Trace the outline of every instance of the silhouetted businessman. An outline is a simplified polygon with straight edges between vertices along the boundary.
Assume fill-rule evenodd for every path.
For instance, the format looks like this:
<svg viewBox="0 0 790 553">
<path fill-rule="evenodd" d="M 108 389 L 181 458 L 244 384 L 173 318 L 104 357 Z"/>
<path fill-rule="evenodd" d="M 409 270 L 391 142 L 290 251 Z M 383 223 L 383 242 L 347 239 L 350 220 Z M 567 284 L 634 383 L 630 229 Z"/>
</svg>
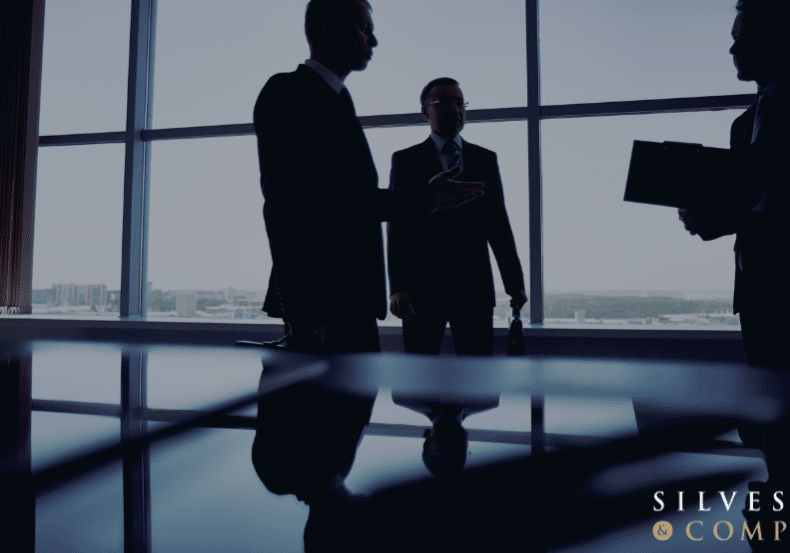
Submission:
<svg viewBox="0 0 790 553">
<path fill-rule="evenodd" d="M 757 82 L 758 90 L 756 103 L 732 123 L 730 141 L 731 147 L 739 157 L 739 166 L 734 179 L 749 201 L 728 208 L 688 210 L 678 210 L 687 230 L 708 240 L 736 233 L 734 312 L 739 313 L 745 350 L 750 364 L 782 368 L 788 368 L 787 333 L 788 325 L 782 309 L 778 307 L 787 290 L 787 251 L 790 246 L 790 226 L 787 219 L 790 206 L 790 165 L 786 159 L 790 147 L 790 112 L 785 81 L 790 63 L 787 44 L 788 8 L 785 0 L 739 0 L 732 30 L 733 45 L 730 49 L 739 80 Z M 747 444 L 763 448 L 771 480 L 787 480 L 786 440 L 790 437 L 787 420 L 768 428 L 741 428 L 741 435 Z"/>
<path fill-rule="evenodd" d="M 312 56 L 292 73 L 273 75 L 261 91 L 254 110 L 254 126 L 257 134 L 266 227 L 271 251 L 275 289 L 270 287 L 268 305 L 279 304 L 293 334 L 288 345 L 303 350 L 334 352 L 379 350 L 376 319 L 386 316 L 386 298 L 381 221 L 400 217 L 417 218 L 427 215 L 430 209 L 442 209 L 464 204 L 483 194 L 482 183 L 460 184 L 450 180 L 455 174 L 448 171 L 419 183 L 422 187 L 398 192 L 379 189 L 377 175 L 368 145 L 344 81 L 351 71 L 364 71 L 378 42 L 374 34 L 369 3 L 365 0 L 311 0 L 306 8 L 305 31 Z"/>
<path fill-rule="evenodd" d="M 447 322 L 452 330 L 456 354 L 489 355 L 493 353 L 493 309 L 495 305 L 494 284 L 488 246 L 493 250 L 507 292 L 511 297 L 511 306 L 519 309 L 527 302 L 522 269 L 506 210 L 496 153 L 463 140 L 460 135 L 465 122 L 465 102 L 457 80 L 441 77 L 427 84 L 420 95 L 421 113 L 430 124 L 431 134 L 424 142 L 393 154 L 389 189 L 395 191 L 412 190 L 438 171 L 461 167 L 462 179 L 486 182 L 486 196 L 475 202 L 450 210 L 436 211 L 419 220 L 391 222 L 388 234 L 388 266 L 391 290 L 390 307 L 392 313 L 403 320 L 404 345 L 407 352 L 439 354 Z"/>
<path fill-rule="evenodd" d="M 732 32 L 734 42 L 730 50 L 741 81 L 756 81 L 758 87 L 757 102 L 732 123 L 730 139 L 731 148 L 741 154 L 741 166 L 738 172 L 739 185 L 749 191 L 747 204 L 719 210 L 679 210 L 680 217 L 691 234 L 705 234 L 704 239 L 713 239 L 728 234 L 736 233 L 734 312 L 739 313 L 746 351 L 750 364 L 783 367 L 787 365 L 787 354 L 782 343 L 785 338 L 786 319 L 774 306 L 787 287 L 786 249 L 790 244 L 790 229 L 787 225 L 790 165 L 785 159 L 790 145 L 787 91 L 781 86 L 790 66 L 786 41 L 787 9 L 781 0 L 739 0 Z"/>
</svg>

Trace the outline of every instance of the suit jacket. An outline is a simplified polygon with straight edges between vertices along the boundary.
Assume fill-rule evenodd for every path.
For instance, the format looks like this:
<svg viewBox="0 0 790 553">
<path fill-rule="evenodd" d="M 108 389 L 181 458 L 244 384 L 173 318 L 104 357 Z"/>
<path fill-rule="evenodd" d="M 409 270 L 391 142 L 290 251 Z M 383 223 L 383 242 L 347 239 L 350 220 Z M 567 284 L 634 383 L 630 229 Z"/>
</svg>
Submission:
<svg viewBox="0 0 790 553">
<path fill-rule="evenodd" d="M 456 209 L 438 210 L 417 221 L 390 223 L 388 235 L 388 264 L 391 292 L 411 292 L 423 297 L 461 297 L 471 306 L 495 306 L 494 283 L 488 248 L 489 244 L 494 252 L 507 293 L 514 295 L 525 289 L 523 273 L 505 206 L 503 190 L 495 152 L 464 141 L 462 148 L 464 180 L 471 182 L 481 181 L 485 183 L 485 195 Z M 390 184 L 392 190 L 412 189 L 424 183 L 443 169 L 433 141 L 430 137 L 424 142 L 393 154 Z"/>
<path fill-rule="evenodd" d="M 265 201 L 263 210 L 273 264 L 273 281 L 287 319 L 327 320 L 346 317 L 374 316 L 383 319 L 387 312 L 381 221 L 399 216 L 414 217 L 427 212 L 427 194 L 423 191 L 393 191 L 379 189 L 377 175 L 366 139 L 349 97 L 337 93 L 311 68 L 301 64 L 295 72 L 273 75 L 262 90 L 254 108 L 254 125 L 257 136 L 262 190 Z M 269 299 L 276 292 L 270 288 Z"/>
<path fill-rule="evenodd" d="M 736 269 L 734 297 L 734 312 L 738 313 L 745 309 L 770 308 L 787 286 L 787 272 L 786 265 L 790 243 L 790 167 L 785 159 L 790 149 L 790 111 L 787 98 L 787 86 L 781 88 L 767 110 L 755 142 L 751 144 L 751 138 L 756 106 L 751 107 L 734 121 L 731 128 L 731 148 L 739 153 L 739 168 L 735 176 L 744 190 L 743 196 L 748 198 L 738 217 L 734 217 Z M 766 195 L 766 205 L 762 214 L 748 210 L 758 202 L 764 191 Z M 743 270 L 739 266 L 738 259 L 742 260 Z"/>
</svg>

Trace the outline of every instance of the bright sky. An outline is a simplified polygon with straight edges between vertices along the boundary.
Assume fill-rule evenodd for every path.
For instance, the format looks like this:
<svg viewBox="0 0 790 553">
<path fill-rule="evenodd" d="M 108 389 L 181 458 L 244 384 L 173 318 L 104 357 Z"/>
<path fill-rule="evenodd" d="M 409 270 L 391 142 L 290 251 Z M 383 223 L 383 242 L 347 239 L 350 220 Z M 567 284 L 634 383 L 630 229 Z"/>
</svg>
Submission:
<svg viewBox="0 0 790 553">
<path fill-rule="evenodd" d="M 732 288 L 732 238 L 706 243 L 686 234 L 672 209 L 623 203 L 622 198 L 632 140 L 676 140 L 727 148 L 729 125 L 739 112 L 731 111 L 555 120 L 542 122 L 544 283 L 547 290 L 615 290 Z M 542 103 L 557 104 L 746 93 L 754 92 L 754 84 L 737 82 L 728 49 L 735 2 L 716 0 L 543 0 L 540 10 Z M 157 289 L 265 289 L 270 265 L 264 227 L 254 136 L 155 142 L 152 147 L 149 260 L 149 279 Z M 272 74 L 292 70 L 309 55 L 303 33 L 304 0 L 159 0 L 153 101 L 154 129 L 249 122 L 259 89 Z M 432 77 L 449 76 L 458 79 L 471 108 L 526 106 L 524 0 L 371 0 L 378 42 L 369 69 L 346 80 L 360 115 L 417 112 L 419 91 Z M 111 290 L 119 288 L 123 173 L 123 145 L 40 148 L 34 255 L 34 288 L 48 288 L 54 283 L 106 283 Z M 128 0 L 48 0 L 46 5 L 41 135 L 118 131 L 124 129 L 130 4 Z M 526 122 L 468 124 L 462 136 L 498 153 L 510 215 L 522 261 L 528 273 Z M 427 126 L 367 130 L 382 187 L 387 187 L 391 153 L 426 139 Z"/>
</svg>

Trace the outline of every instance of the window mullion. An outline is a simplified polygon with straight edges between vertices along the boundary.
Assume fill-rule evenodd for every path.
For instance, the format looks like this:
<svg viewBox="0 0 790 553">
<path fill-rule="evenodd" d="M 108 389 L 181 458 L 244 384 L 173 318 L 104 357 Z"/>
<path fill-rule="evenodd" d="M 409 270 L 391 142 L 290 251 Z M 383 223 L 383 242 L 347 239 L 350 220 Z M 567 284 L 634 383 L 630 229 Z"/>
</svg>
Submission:
<svg viewBox="0 0 790 553">
<path fill-rule="evenodd" d="M 540 82 L 539 59 L 538 14 L 538 0 L 526 0 L 527 85 L 528 152 L 529 222 L 529 252 L 530 291 L 529 295 L 530 319 L 531 324 L 542 324 L 544 320 L 543 291 L 542 216 L 541 144 L 540 135 Z"/>
<path fill-rule="evenodd" d="M 148 183 L 147 161 L 149 148 L 142 138 L 142 131 L 150 126 L 149 92 L 153 55 L 153 16 L 155 12 L 155 0 L 132 0 L 127 111 L 123 219 L 121 297 L 120 315 L 124 317 L 145 317 L 145 296 L 147 276 L 146 258 Z"/>
</svg>

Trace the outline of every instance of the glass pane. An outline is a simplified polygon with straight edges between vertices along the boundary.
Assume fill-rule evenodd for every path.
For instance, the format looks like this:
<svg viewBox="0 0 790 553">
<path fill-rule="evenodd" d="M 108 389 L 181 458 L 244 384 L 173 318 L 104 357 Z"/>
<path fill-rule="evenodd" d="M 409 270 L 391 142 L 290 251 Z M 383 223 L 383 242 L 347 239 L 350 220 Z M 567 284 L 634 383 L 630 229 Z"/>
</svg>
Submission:
<svg viewBox="0 0 790 553">
<path fill-rule="evenodd" d="M 159 0 L 157 5 L 156 56 L 155 65 L 153 127 L 163 128 L 252 122 L 254 104 L 261 89 L 271 75 L 292 70 L 310 55 L 304 35 L 304 13 L 307 2 L 295 2 L 291 0 L 228 0 L 221 2 L 210 0 Z"/>
<path fill-rule="evenodd" d="M 105 145 L 49 147 L 39 149 L 37 174 L 33 274 L 33 313 L 43 313 L 94 316 L 111 315 L 119 314 L 123 197 L 124 145 L 109 144 Z"/>
<path fill-rule="evenodd" d="M 527 135 L 526 122 L 475 123 L 466 125 L 462 133 L 465 139 L 496 152 L 505 195 L 509 218 L 516 242 L 517 249 L 524 273 L 526 290 L 529 291 L 528 195 L 525 163 L 527 147 Z M 428 138 L 430 131 L 428 125 L 415 127 L 373 128 L 366 131 L 379 176 L 379 187 L 388 188 L 392 154 L 396 151 L 421 143 Z M 497 296 L 497 307 L 495 311 L 495 326 L 507 326 L 509 296 L 505 295 L 500 275 L 492 254 L 492 266 Z M 390 313 L 383 324 L 400 326 L 400 321 Z"/>
<path fill-rule="evenodd" d="M 257 393 L 262 372 L 261 353 L 253 349 L 242 348 L 232 351 L 232 355 L 210 348 L 202 348 L 194 347 L 174 347 L 150 348 L 147 361 L 147 405 L 152 408 L 175 409 L 195 409 L 211 407 L 244 396 Z M 252 414 L 256 413 L 257 405 L 253 405 Z"/>
<path fill-rule="evenodd" d="M 737 80 L 729 49 L 732 43 L 730 33 L 735 15 L 735 0 L 670 0 L 662 2 L 643 0 L 553 0 L 540 3 L 541 99 L 543 104 L 580 103 L 746 93 L 754 93 L 754 83 L 744 83 Z"/>
<path fill-rule="evenodd" d="M 154 128 L 162 128 L 251 122 L 254 102 L 263 85 L 272 74 L 292 71 L 310 55 L 304 32 L 304 12 L 306 3 L 289 0 L 236 0 L 219 3 L 208 0 L 160 0 L 158 4 L 154 108 Z M 372 4 L 376 36 L 380 43 L 367 70 L 350 76 L 347 81 L 359 114 L 419 112 L 419 94 L 425 84 L 436 77 L 449 76 L 458 79 L 473 108 L 521 106 L 526 103 L 525 21 L 523 0 L 498 0 L 494 2 L 480 2 L 476 0 L 403 0 L 387 2 L 373 0 Z"/>
<path fill-rule="evenodd" d="M 121 462 L 115 461 L 99 471 L 92 474 L 88 477 L 78 479 L 58 489 L 36 499 L 35 512 L 35 550 L 39 552 L 69 551 L 119 553 L 124 552 L 123 489 L 123 472 Z"/>
<path fill-rule="evenodd" d="M 129 0 L 108 2 L 104 0 L 46 0 L 40 122 L 40 135 L 51 135 L 114 131 L 125 130 L 131 10 Z"/>
<path fill-rule="evenodd" d="M 265 488 L 251 463 L 251 448 L 255 433 L 249 430 L 208 429 L 192 434 L 188 440 L 181 440 L 176 448 L 166 443 L 151 448 L 151 531 L 152 551 L 188 553 L 230 551 L 242 553 L 266 551 L 277 552 L 303 552 L 303 534 L 309 508 L 292 495 L 276 495 Z"/>
<path fill-rule="evenodd" d="M 83 344 L 56 343 L 40 345 L 36 348 L 33 354 L 32 383 L 32 395 L 34 399 L 76 401 L 99 403 L 120 404 L 120 387 L 121 353 L 115 345 L 104 346 Z"/>
<path fill-rule="evenodd" d="M 553 120 L 542 124 L 544 202 L 543 211 L 546 311 L 546 322 L 570 322 L 638 324 L 737 324 L 737 318 L 732 315 L 733 259 L 733 235 L 709 242 L 690 236 L 679 223 L 676 209 L 624 202 L 623 196 L 633 140 L 694 142 L 716 147 L 728 147 L 730 124 L 737 114 L 732 111 Z"/>
<path fill-rule="evenodd" d="M 262 216 L 262 199 L 255 136 L 153 142 L 151 161 L 148 280 L 151 288 L 148 301 L 149 317 L 205 317 L 226 319 L 266 317 L 261 310 L 271 268 L 269 248 Z"/>
<path fill-rule="evenodd" d="M 420 0 L 378 1 L 372 0 L 373 18 L 379 46 L 374 49 L 373 57 L 366 72 L 351 75 L 347 81 L 359 115 L 418 112 L 420 108 L 419 97 L 422 89 L 431 79 L 447 76 L 458 80 L 471 109 L 522 106 L 526 104 L 526 24 L 523 0 L 499 0 L 483 2 L 476 0 Z"/>
<path fill-rule="evenodd" d="M 118 417 L 84 415 L 65 413 L 33 411 L 31 417 L 31 450 L 32 470 L 39 470 L 56 463 L 61 463 L 68 459 L 78 457 L 88 452 L 120 441 L 120 422 Z"/>
</svg>

